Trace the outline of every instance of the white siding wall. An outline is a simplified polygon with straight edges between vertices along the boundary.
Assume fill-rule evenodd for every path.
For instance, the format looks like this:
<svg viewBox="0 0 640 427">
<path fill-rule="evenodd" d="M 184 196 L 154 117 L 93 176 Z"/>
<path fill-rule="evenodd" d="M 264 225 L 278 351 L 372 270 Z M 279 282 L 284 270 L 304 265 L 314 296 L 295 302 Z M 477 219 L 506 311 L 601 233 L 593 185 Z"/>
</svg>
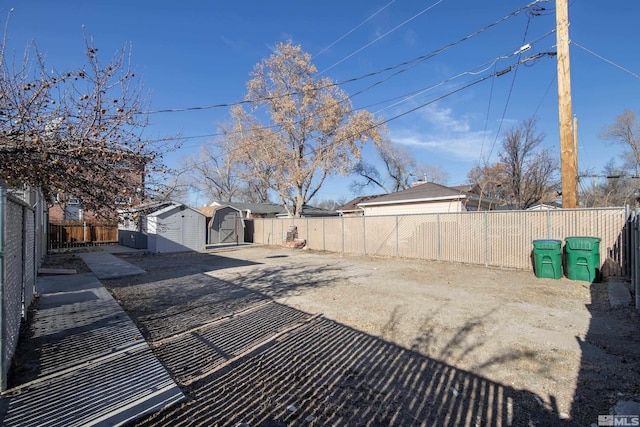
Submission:
<svg viewBox="0 0 640 427">
<path fill-rule="evenodd" d="M 180 210 L 179 206 L 157 215 L 150 215 L 148 218 L 148 247 L 150 251 L 160 253 L 186 251 L 191 250 L 200 251 L 205 249 L 205 235 L 206 231 L 205 224 L 206 220 L 205 216 L 191 209 L 186 209 Z"/>
<path fill-rule="evenodd" d="M 395 204 L 372 206 L 363 206 L 365 216 L 398 215 L 437 213 L 452 213 L 465 211 L 461 201 L 439 201 L 437 202 L 409 203 L 405 204 Z"/>
<path fill-rule="evenodd" d="M 205 249 L 205 240 L 206 220 L 205 216 L 189 209 L 184 211 L 183 225 L 182 230 L 182 244 L 187 247 L 193 250 L 200 251 Z"/>
</svg>

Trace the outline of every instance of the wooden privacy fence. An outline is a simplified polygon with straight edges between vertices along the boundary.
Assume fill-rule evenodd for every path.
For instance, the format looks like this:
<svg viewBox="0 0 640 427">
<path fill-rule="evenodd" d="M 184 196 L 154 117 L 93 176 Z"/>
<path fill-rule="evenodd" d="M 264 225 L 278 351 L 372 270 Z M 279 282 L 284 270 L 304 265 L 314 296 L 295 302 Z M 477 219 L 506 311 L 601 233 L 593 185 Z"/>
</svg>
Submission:
<svg viewBox="0 0 640 427">
<path fill-rule="evenodd" d="M 57 249 L 81 246 L 105 244 L 118 242 L 118 229 L 117 224 L 96 224 L 79 221 L 64 221 L 60 222 L 54 222 L 49 224 L 49 249 Z"/>
<path fill-rule="evenodd" d="M 271 244 L 281 244 L 290 226 L 297 226 L 299 239 L 306 239 L 308 248 L 348 254 L 386 256 L 476 264 L 488 266 L 521 269 L 532 269 L 532 241 L 540 239 L 555 239 L 564 241 L 565 237 L 578 236 L 599 237 L 601 269 L 603 276 L 630 276 L 630 268 L 626 262 L 629 256 L 629 231 L 626 225 L 629 213 L 627 208 L 604 208 L 600 209 L 568 209 L 541 211 L 503 211 L 440 213 L 413 215 L 272 219 L 254 219 L 254 243 Z"/>
</svg>

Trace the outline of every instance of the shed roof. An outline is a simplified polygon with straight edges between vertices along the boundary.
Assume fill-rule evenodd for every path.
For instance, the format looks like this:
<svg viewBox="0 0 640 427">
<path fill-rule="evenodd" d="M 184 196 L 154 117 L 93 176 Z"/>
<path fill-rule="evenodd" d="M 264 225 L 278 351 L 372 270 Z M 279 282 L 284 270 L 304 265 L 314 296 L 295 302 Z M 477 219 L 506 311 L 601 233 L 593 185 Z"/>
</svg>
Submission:
<svg viewBox="0 0 640 427">
<path fill-rule="evenodd" d="M 254 214 L 276 214 L 280 213 L 284 210 L 283 206 L 278 204 L 272 203 L 250 203 L 228 202 L 214 202 L 206 208 L 213 208 L 210 215 L 217 209 L 224 206 L 229 206 L 241 211 L 250 211 Z"/>
<path fill-rule="evenodd" d="M 175 209 L 184 210 L 190 210 L 204 216 L 204 214 L 198 210 L 190 207 L 184 204 L 176 202 L 172 202 L 169 205 L 162 207 L 146 214 L 148 216 L 158 216 L 166 213 L 171 211 Z"/>
</svg>

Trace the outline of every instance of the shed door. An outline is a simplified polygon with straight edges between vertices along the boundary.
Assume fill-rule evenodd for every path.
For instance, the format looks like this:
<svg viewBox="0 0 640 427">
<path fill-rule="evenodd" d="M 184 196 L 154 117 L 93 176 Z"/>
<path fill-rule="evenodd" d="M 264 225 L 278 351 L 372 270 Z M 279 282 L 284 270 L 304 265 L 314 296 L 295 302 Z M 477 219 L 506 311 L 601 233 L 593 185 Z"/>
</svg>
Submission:
<svg viewBox="0 0 640 427">
<path fill-rule="evenodd" d="M 220 225 L 219 236 L 219 243 L 235 243 L 237 240 L 236 224 L 237 224 L 237 211 L 228 211 L 224 216 L 222 221 Z"/>
</svg>

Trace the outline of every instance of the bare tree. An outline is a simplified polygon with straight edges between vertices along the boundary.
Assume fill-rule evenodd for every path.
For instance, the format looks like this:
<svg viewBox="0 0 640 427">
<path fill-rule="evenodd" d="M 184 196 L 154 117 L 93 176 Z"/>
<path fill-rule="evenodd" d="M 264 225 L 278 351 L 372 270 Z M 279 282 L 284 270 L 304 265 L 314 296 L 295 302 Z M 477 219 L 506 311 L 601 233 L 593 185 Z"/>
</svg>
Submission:
<svg viewBox="0 0 640 427">
<path fill-rule="evenodd" d="M 208 145 L 202 146 L 198 157 L 189 157 L 182 160 L 182 167 L 191 188 L 201 194 L 209 200 L 220 202 L 249 202 L 262 203 L 269 202 L 268 187 L 264 186 L 259 180 L 252 179 L 249 171 L 245 172 L 246 166 L 234 160 L 233 156 L 229 155 L 230 148 L 227 139 Z"/>
<path fill-rule="evenodd" d="M 41 188 L 48 197 L 60 191 L 79 197 L 86 209 L 99 211 L 106 207 L 112 207 L 118 197 L 143 197 L 146 187 L 155 187 L 150 175 L 166 171 L 160 160 L 166 148 L 164 144 L 147 140 L 142 135 L 147 123 L 147 104 L 142 94 L 140 83 L 131 67 L 129 51 L 125 48 L 110 61 L 104 64 L 99 60 L 98 50 L 89 36 L 85 40 L 86 63 L 72 70 L 52 73 L 35 45 L 27 49 L 22 61 L 11 61 L 6 51 L 6 39 L 0 48 L 0 179 L 11 185 L 26 185 Z M 102 214 L 109 214 L 113 209 L 102 210 Z"/>
<path fill-rule="evenodd" d="M 423 179 L 430 182 L 446 184 L 448 177 L 447 173 L 439 167 L 425 164 L 418 166 L 413 155 L 403 147 L 386 140 L 376 147 L 384 169 L 384 174 L 375 165 L 363 161 L 356 164 L 353 173 L 358 177 L 351 185 L 352 191 L 357 192 L 372 185 L 380 188 L 387 193 L 400 191 L 409 188 L 414 181 Z"/>
<path fill-rule="evenodd" d="M 351 192 L 358 193 L 371 186 L 379 187 L 386 193 L 390 192 L 386 186 L 385 181 L 381 175 L 377 167 L 370 163 L 362 161 L 356 163 L 352 172 L 357 177 L 350 185 Z"/>
<path fill-rule="evenodd" d="M 504 200 L 512 209 L 525 209 L 537 203 L 552 201 L 558 188 L 559 182 L 557 176 L 558 168 L 557 161 L 553 159 L 547 149 L 538 149 L 545 135 L 536 131 L 537 120 L 533 117 L 506 131 L 503 138 L 502 147 L 498 163 L 475 168 L 468 174 L 471 182 L 478 184 L 485 195 L 495 197 Z"/>
<path fill-rule="evenodd" d="M 379 146 L 379 152 L 387 173 L 391 180 L 392 184 L 391 188 L 393 192 L 409 188 L 411 184 L 411 180 L 415 180 L 415 172 L 416 166 L 415 157 L 410 154 L 406 149 L 398 145 L 389 143 Z"/>
<path fill-rule="evenodd" d="M 166 176 L 164 187 L 162 192 L 158 193 L 154 199 L 157 201 L 177 201 L 188 205 L 191 204 L 192 198 L 192 187 L 185 175 L 185 170 L 179 170 L 177 171 L 173 171 Z"/>
<path fill-rule="evenodd" d="M 332 199 L 329 199 L 321 200 L 317 202 L 314 202 L 314 206 L 319 208 L 328 210 L 329 211 L 334 211 L 339 207 L 347 203 L 348 200 L 344 198 L 340 198 L 336 200 Z"/>
<path fill-rule="evenodd" d="M 625 157 L 627 165 L 633 171 L 636 176 L 640 174 L 640 122 L 638 122 L 636 113 L 626 109 L 623 113 L 616 118 L 616 123 L 609 126 L 606 130 L 601 133 L 601 138 L 624 146 L 625 152 Z"/>
<path fill-rule="evenodd" d="M 492 165 L 476 166 L 468 173 L 468 181 L 478 186 L 480 193 L 479 195 L 481 199 L 493 199 L 499 202 L 505 201 L 507 196 L 505 190 L 509 184 L 509 178 L 505 171 L 505 166 L 499 162 Z"/>
<path fill-rule="evenodd" d="M 618 166 L 612 158 L 604 167 L 600 177 L 603 178 L 596 181 L 593 172 L 589 172 L 584 175 L 591 175 L 594 179 L 593 183 L 590 187 L 583 190 L 581 197 L 585 206 L 592 207 L 621 206 L 630 205 L 637 206 L 640 202 L 640 195 L 638 189 L 638 177 L 629 174 L 628 169 Z"/>
<path fill-rule="evenodd" d="M 311 56 L 299 47 L 289 42 L 277 44 L 273 55 L 256 65 L 247 84 L 246 100 L 252 102 L 254 116 L 241 107 L 232 108 L 233 126 L 225 132 L 233 147 L 233 159 L 247 166 L 246 176 L 257 179 L 274 191 L 291 216 L 300 216 L 303 207 L 318 191 L 328 175 L 347 175 L 361 156 L 361 146 L 371 139 L 375 144 L 381 141 L 381 124 L 367 111 L 354 111 L 347 95 L 327 78 L 315 78 L 316 68 L 311 62 Z M 256 117 L 268 117 L 270 125 L 264 126 Z"/>
<path fill-rule="evenodd" d="M 439 183 L 437 184 L 446 185 L 449 179 L 449 173 L 439 166 L 430 165 L 426 164 L 420 164 L 416 169 L 415 175 L 421 180 L 428 182 Z"/>
<path fill-rule="evenodd" d="M 234 174 L 234 163 L 230 158 L 222 152 L 222 147 L 217 145 L 215 153 L 209 145 L 205 145 L 200 148 L 200 153 L 195 157 L 185 158 L 183 168 L 187 174 L 192 187 L 203 194 L 207 198 L 220 202 L 230 202 L 234 200 L 240 190 L 241 184 Z"/>
</svg>

